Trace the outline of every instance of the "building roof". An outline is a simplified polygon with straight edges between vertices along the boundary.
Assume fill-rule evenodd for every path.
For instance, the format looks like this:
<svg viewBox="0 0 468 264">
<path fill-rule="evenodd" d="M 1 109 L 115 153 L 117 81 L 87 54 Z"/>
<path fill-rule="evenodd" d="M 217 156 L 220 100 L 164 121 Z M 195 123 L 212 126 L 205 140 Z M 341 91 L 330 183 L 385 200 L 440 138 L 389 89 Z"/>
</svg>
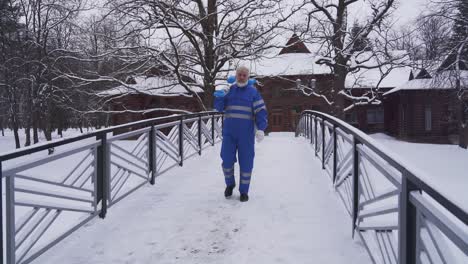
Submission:
<svg viewBox="0 0 468 264">
<path fill-rule="evenodd" d="M 311 53 L 302 40 L 294 33 L 288 41 L 285 47 L 283 47 L 279 53 L 281 56 L 281 54 L 292 53 Z"/>
<path fill-rule="evenodd" d="M 418 79 L 414 79 L 406 82 L 385 93 L 384 95 L 388 95 L 399 91 L 416 90 L 435 90 L 456 89 L 457 85 L 457 80 L 460 80 L 461 87 L 468 87 L 468 71 L 458 71 L 460 72 L 452 71 L 444 71 L 439 73 L 435 77 L 428 79 L 429 78 Z"/>
<path fill-rule="evenodd" d="M 398 86 L 402 84 L 407 81 L 409 76 L 411 72 L 411 67 L 399 67 L 391 70 L 389 74 L 382 79 L 382 72 L 378 69 L 363 69 L 356 73 L 349 73 L 346 78 L 345 87 L 348 88 L 376 88 L 377 86 L 381 88 L 393 88 Z"/>
<path fill-rule="evenodd" d="M 320 57 L 310 53 L 284 53 L 273 57 L 263 58 L 258 60 L 248 61 L 240 61 L 239 63 L 247 66 L 251 69 L 251 74 L 257 77 L 282 76 L 303 75 L 318 75 L 331 74 L 331 69 L 325 65 L 315 63 Z"/>
<path fill-rule="evenodd" d="M 368 67 L 372 69 L 362 68 L 356 72 L 352 72 L 348 74 L 345 83 L 345 87 L 349 89 L 354 88 L 377 88 L 377 84 L 379 88 L 393 88 L 402 84 L 408 80 L 412 70 L 411 66 L 403 66 L 408 63 L 410 59 L 406 51 L 395 50 L 390 53 L 397 64 L 401 66 L 395 66 L 382 63 L 388 60 L 384 57 L 381 58 L 371 51 L 360 53 L 355 60 L 355 63 L 358 63 L 364 67 Z M 383 74 L 388 74 L 383 78 L 382 79 Z"/>
<path fill-rule="evenodd" d="M 166 76 L 137 76 L 132 78 L 132 81 L 125 85 L 121 85 L 99 93 L 100 96 L 111 96 L 129 94 L 143 94 L 155 96 L 177 96 L 186 94 L 190 94 L 176 79 Z M 192 85 L 188 87 L 194 92 L 198 93 L 202 93 L 204 91 L 200 87 Z"/>
</svg>

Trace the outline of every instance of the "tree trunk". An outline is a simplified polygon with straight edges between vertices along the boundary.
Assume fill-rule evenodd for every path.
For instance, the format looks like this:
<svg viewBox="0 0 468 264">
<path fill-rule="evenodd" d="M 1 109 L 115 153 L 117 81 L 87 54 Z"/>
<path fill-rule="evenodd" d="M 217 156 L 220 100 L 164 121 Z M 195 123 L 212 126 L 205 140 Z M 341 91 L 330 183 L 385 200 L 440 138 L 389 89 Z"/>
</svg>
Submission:
<svg viewBox="0 0 468 264">
<path fill-rule="evenodd" d="M 208 110 L 210 110 L 214 108 L 214 98 L 213 94 L 215 90 L 215 89 L 214 85 L 210 84 L 209 81 L 205 81 L 205 84 L 204 100 L 203 99 L 205 107 Z"/>
<path fill-rule="evenodd" d="M 31 135 L 30 131 L 31 129 L 29 123 L 28 125 L 25 129 L 25 134 L 26 138 L 25 141 L 25 147 L 26 147 L 31 145 Z"/>
<path fill-rule="evenodd" d="M 84 133 L 83 130 L 83 119 L 84 118 L 80 117 L 79 127 L 81 135 L 82 134 Z"/>
<path fill-rule="evenodd" d="M 20 143 L 19 134 L 18 130 L 19 130 L 17 125 L 14 125 L 13 127 L 15 142 L 16 149 L 19 149 L 21 147 Z"/>
<path fill-rule="evenodd" d="M 33 123 L 32 121 L 33 129 L 33 143 L 36 144 L 39 142 L 38 133 L 38 116 L 36 115 L 36 111 L 34 111 L 33 114 Z"/>
<path fill-rule="evenodd" d="M 19 126 L 16 118 L 16 114 L 15 113 L 11 113 L 11 121 L 14 134 L 15 141 L 15 145 L 18 150 L 21 147 L 19 135 Z"/>
<path fill-rule="evenodd" d="M 4 127 L 3 118 L 4 117 L 0 118 L 0 127 L 2 134 L 2 136 L 5 136 L 4 131 Z"/>
</svg>

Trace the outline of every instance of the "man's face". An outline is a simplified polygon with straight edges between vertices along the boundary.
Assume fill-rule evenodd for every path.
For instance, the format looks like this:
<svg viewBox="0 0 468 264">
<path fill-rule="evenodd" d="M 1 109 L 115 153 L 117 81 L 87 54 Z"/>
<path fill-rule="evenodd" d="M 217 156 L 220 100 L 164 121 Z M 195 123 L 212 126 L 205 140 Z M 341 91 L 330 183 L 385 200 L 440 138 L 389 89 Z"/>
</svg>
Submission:
<svg viewBox="0 0 468 264">
<path fill-rule="evenodd" d="M 237 82 L 242 83 L 246 83 L 248 81 L 249 75 L 247 71 L 243 70 L 239 71 L 237 71 L 236 74 L 236 78 Z"/>
</svg>

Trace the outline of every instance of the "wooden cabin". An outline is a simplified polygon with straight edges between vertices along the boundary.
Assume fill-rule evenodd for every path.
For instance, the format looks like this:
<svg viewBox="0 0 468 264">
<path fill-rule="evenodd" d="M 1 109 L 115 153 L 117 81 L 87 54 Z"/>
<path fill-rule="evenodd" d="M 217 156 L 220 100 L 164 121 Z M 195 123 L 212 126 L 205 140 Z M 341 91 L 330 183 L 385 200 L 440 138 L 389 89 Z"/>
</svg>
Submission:
<svg viewBox="0 0 468 264">
<path fill-rule="evenodd" d="M 188 86 L 193 93 L 189 92 L 186 88 L 179 84 L 176 78 L 172 77 L 166 72 L 159 69 L 152 68 L 143 75 L 133 76 L 128 77 L 124 85 L 120 85 L 114 88 L 104 91 L 99 94 L 105 100 L 109 101 L 110 109 L 113 113 L 112 120 L 113 125 L 117 125 L 149 118 L 160 117 L 178 113 L 184 113 L 181 111 L 196 112 L 201 111 L 202 108 L 195 94 L 203 100 L 203 90 L 197 86 Z M 190 78 L 184 77 L 187 83 L 194 83 Z M 172 110 L 182 110 L 180 111 L 170 111 Z"/>
<path fill-rule="evenodd" d="M 462 71 L 444 70 L 433 73 L 434 77 L 426 71 L 423 71 L 414 78 L 384 94 L 385 122 L 385 129 L 388 134 L 400 139 L 415 142 L 438 143 L 447 143 L 458 144 L 465 140 L 466 129 L 463 129 L 460 125 L 462 120 L 468 120 L 468 112 L 465 110 L 468 105 L 468 97 L 462 98 L 458 97 L 461 87 L 468 87 L 468 71 Z"/>
</svg>

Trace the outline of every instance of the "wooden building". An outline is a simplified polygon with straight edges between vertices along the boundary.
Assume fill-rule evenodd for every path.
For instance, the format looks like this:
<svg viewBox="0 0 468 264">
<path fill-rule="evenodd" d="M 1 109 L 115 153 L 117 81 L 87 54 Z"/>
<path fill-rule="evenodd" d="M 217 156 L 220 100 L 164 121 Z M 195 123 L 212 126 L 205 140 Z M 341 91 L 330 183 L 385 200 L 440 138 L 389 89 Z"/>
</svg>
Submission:
<svg viewBox="0 0 468 264">
<path fill-rule="evenodd" d="M 143 75 L 129 77 L 126 81 L 126 85 L 120 85 L 114 88 L 101 92 L 99 95 L 109 101 L 110 111 L 112 111 L 112 123 L 115 125 L 151 118 L 165 116 L 185 111 L 194 112 L 202 111 L 202 107 L 196 97 L 192 95 L 174 78 L 159 69 L 153 68 Z M 203 90 L 197 86 L 190 86 L 189 88 L 196 93 L 203 101 Z M 187 78 L 186 81 L 194 81 Z M 173 110 L 182 110 L 177 112 Z"/>
<path fill-rule="evenodd" d="M 313 95 L 312 91 L 323 95 L 331 95 L 332 91 L 334 76 L 330 67 L 315 62 L 321 58 L 316 50 L 304 44 L 297 35 L 293 35 L 282 50 L 276 56 L 251 62 L 246 65 L 250 67 L 252 75 L 260 82 L 257 86 L 265 100 L 269 113 L 269 130 L 274 132 L 283 131 L 294 131 L 298 116 L 303 110 L 311 109 L 328 113 L 332 113 L 332 108 L 323 98 Z M 351 96 L 361 96 L 371 91 L 378 94 L 378 99 L 373 104 L 357 106 L 343 115 L 343 109 L 338 109 L 339 113 L 333 113 L 366 132 L 372 133 L 384 131 L 384 106 L 380 103 L 383 94 L 408 80 L 408 76 L 411 71 L 411 67 L 399 67 L 392 70 L 382 78 L 381 69 L 365 69 L 348 74 L 346 81 L 346 88 Z M 372 52 L 362 52 L 358 59 L 364 61 L 371 66 L 379 63 Z M 335 94 L 333 96 L 336 105 L 347 107 L 354 102 L 348 97 Z M 395 57 L 400 57 L 407 60 L 406 52 L 400 51 L 395 51 Z M 304 94 L 298 87 L 306 88 Z M 379 86 L 378 92 L 374 89 Z"/>
<path fill-rule="evenodd" d="M 388 114 L 383 104 L 383 94 L 406 82 L 413 68 L 407 66 L 394 67 L 393 65 L 381 65 L 380 61 L 386 58 L 377 58 L 373 52 L 364 51 L 360 53 L 356 60 L 364 61 L 363 65 L 369 68 L 362 68 L 356 72 L 349 73 L 346 79 L 345 85 L 346 91 L 349 96 L 345 98 L 345 108 L 350 110 L 345 110 L 345 120 L 354 126 L 367 133 L 385 132 L 385 116 Z M 404 65 L 409 59 L 406 51 L 393 51 L 392 56 L 400 61 L 400 65 Z M 371 103 L 362 105 L 356 105 L 349 109 L 354 102 L 350 97 L 354 98 L 365 97 L 369 98 L 376 97 Z M 382 72 L 386 73 L 384 76 Z"/>
<path fill-rule="evenodd" d="M 432 76 L 427 71 L 423 71 L 415 76 L 415 78 L 391 90 L 384 94 L 385 122 L 385 131 L 389 134 L 397 138 L 414 142 L 443 143 L 450 143 L 455 144 L 464 141 L 466 130 L 459 126 L 462 120 L 468 120 L 468 114 L 465 109 L 468 104 L 468 97 L 464 98 L 465 101 L 459 99 L 459 88 L 456 83 L 461 82 L 461 87 L 468 87 L 468 71 L 455 72 L 451 70 L 438 71 Z"/>
<path fill-rule="evenodd" d="M 291 131 L 295 131 L 297 122 L 300 114 L 303 110 L 312 109 L 327 112 L 331 111 L 329 105 L 321 98 L 312 95 L 310 96 L 303 93 L 302 88 L 308 92 L 315 90 L 321 93 L 328 93 L 333 85 L 333 76 L 328 66 L 316 64 L 317 56 L 311 52 L 301 40 L 294 34 L 289 40 L 286 46 L 280 51 L 278 55 L 247 63 L 241 62 L 250 68 L 252 77 L 256 78 L 258 82 L 257 87 L 265 101 L 269 115 L 269 132 Z"/>
</svg>

